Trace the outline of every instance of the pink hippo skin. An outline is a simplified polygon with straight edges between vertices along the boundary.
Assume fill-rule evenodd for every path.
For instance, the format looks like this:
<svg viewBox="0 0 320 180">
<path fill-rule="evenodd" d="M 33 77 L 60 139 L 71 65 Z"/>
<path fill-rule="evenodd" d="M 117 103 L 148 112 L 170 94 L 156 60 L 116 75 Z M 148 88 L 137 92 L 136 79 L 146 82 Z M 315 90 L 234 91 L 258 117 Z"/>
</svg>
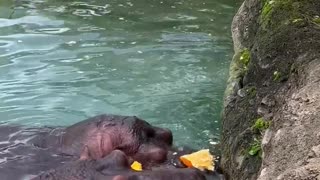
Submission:
<svg viewBox="0 0 320 180">
<path fill-rule="evenodd" d="M 168 150 L 172 144 L 172 134 L 170 130 L 152 126 L 145 121 L 133 116 L 105 115 L 99 115 L 75 124 L 65 129 L 65 133 L 62 135 L 60 143 L 60 151 L 63 153 L 68 155 L 79 156 L 86 147 L 92 159 L 99 159 L 109 154 L 114 150 L 121 150 L 131 159 L 141 162 L 145 168 L 154 164 L 163 163 L 166 159 Z"/>
<path fill-rule="evenodd" d="M 19 126 L 10 126 L 6 125 L 0 126 L 0 160 L 7 160 L 0 163 L 0 179 L 8 180 L 29 179 L 42 172 L 46 172 L 35 179 L 78 180 L 141 180 L 153 179 L 157 180 L 172 179 L 198 179 L 202 177 L 195 169 L 178 169 L 185 167 L 179 163 L 179 156 L 190 153 L 194 150 L 175 148 L 171 146 L 172 142 L 172 133 L 168 130 L 152 126 L 148 123 L 138 118 L 133 116 L 99 115 L 88 119 L 66 128 L 49 127 L 33 128 L 27 128 Z M 138 161 L 143 164 L 144 172 L 132 172 L 128 165 L 134 160 Z M 206 178 L 217 180 L 217 176 L 209 174 L 211 178 Z M 206 173 L 201 173 L 207 177 Z"/>
</svg>

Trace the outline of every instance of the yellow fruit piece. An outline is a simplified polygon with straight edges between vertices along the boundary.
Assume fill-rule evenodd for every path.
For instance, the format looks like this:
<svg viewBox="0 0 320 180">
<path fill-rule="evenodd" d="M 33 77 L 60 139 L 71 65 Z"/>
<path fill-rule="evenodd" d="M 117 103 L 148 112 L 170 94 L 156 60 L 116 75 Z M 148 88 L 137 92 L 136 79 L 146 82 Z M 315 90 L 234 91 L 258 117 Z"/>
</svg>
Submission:
<svg viewBox="0 0 320 180">
<path fill-rule="evenodd" d="M 206 169 L 212 171 L 214 170 L 214 156 L 210 154 L 209 149 L 205 149 L 194 153 L 186 155 L 184 155 L 180 157 L 180 161 L 185 165 L 190 168 L 193 167 L 203 171 L 204 170 Z"/>
<path fill-rule="evenodd" d="M 142 171 L 142 167 L 141 163 L 140 163 L 136 161 L 135 161 L 131 164 L 131 168 L 136 171 Z"/>
</svg>

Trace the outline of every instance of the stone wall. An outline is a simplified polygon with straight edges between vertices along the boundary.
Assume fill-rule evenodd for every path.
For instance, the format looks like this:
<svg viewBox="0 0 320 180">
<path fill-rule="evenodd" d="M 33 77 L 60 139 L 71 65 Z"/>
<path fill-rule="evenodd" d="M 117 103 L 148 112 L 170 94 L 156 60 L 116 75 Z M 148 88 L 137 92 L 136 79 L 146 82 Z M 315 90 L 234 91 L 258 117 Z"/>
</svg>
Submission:
<svg viewBox="0 0 320 180">
<path fill-rule="evenodd" d="M 230 67 L 230 76 L 225 96 L 223 118 L 223 129 L 221 142 L 222 146 L 222 168 L 228 179 L 309 179 L 320 179 L 320 38 L 320 0 L 245 0 L 233 20 L 232 27 L 235 54 Z"/>
</svg>

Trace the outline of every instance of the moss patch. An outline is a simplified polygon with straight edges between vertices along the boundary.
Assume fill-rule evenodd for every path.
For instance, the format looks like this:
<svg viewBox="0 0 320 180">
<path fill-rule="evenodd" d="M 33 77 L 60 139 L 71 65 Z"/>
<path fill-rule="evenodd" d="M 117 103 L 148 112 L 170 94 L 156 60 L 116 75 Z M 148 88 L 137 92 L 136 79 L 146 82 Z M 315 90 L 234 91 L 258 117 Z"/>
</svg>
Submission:
<svg viewBox="0 0 320 180">
<path fill-rule="evenodd" d="M 269 128 L 270 124 L 271 123 L 265 120 L 262 117 L 255 120 L 253 126 L 251 128 L 253 132 L 257 133 L 259 133 L 254 136 L 256 136 L 253 141 L 250 145 L 248 149 L 248 154 L 252 156 L 257 156 L 258 154 L 260 158 L 262 154 L 261 141 L 262 137 L 261 134 L 262 132 Z"/>
<path fill-rule="evenodd" d="M 293 67 L 290 67 L 290 70 L 289 69 L 288 72 L 283 73 L 279 71 L 277 71 L 277 70 L 273 72 L 272 76 L 272 80 L 275 82 L 284 82 L 288 80 L 289 75 L 292 71 L 291 70 L 294 70 L 292 69 L 291 68 Z"/>
<path fill-rule="evenodd" d="M 232 61 L 230 65 L 229 76 L 229 77 L 226 90 L 225 93 L 225 97 L 227 97 L 234 92 L 233 85 L 237 83 L 239 84 L 241 83 L 243 78 L 247 72 L 249 63 L 250 63 L 251 55 L 250 51 L 246 48 L 241 51 L 236 53 L 234 56 Z"/>
<path fill-rule="evenodd" d="M 257 156 L 257 154 L 260 158 L 262 155 L 261 140 L 259 139 L 254 139 L 254 141 L 250 146 L 248 150 L 248 154 L 251 156 Z"/>
<path fill-rule="evenodd" d="M 282 76 L 282 73 L 278 71 L 274 71 L 273 76 L 273 81 L 279 82 Z"/>
<path fill-rule="evenodd" d="M 246 48 L 244 49 L 240 52 L 240 56 L 238 60 L 238 63 L 240 71 L 240 76 L 243 78 L 247 72 L 248 70 L 248 66 L 250 62 L 251 58 L 251 54 L 249 50 Z"/>
<path fill-rule="evenodd" d="M 249 96 L 253 98 L 254 97 L 256 96 L 257 92 L 257 91 L 256 87 L 252 86 L 250 87 L 246 90 L 246 91 Z"/>
<path fill-rule="evenodd" d="M 259 131 L 261 132 L 269 128 L 270 124 L 271 123 L 267 121 L 262 118 L 258 118 L 258 120 L 257 118 L 253 126 L 252 127 L 253 130 Z"/>
<path fill-rule="evenodd" d="M 242 52 L 239 53 L 234 56 L 233 62 L 231 62 L 230 71 L 230 77 L 235 78 L 241 78 L 242 74 L 243 74 L 243 70 L 242 63 L 241 64 L 240 60 L 242 56 Z"/>
<path fill-rule="evenodd" d="M 296 22 L 294 23 L 302 22 L 304 18 L 303 17 L 302 10 L 306 0 L 266 0 L 261 3 L 264 3 L 263 6 L 261 14 L 261 21 L 260 19 L 263 28 L 265 28 L 272 27 L 270 28 L 280 27 L 283 25 L 287 25 L 291 22 Z"/>
<path fill-rule="evenodd" d="M 245 49 L 241 52 L 240 61 L 243 66 L 243 68 L 247 69 L 247 67 L 250 61 L 251 55 L 250 56 L 250 51 L 247 49 Z"/>
<path fill-rule="evenodd" d="M 316 23 L 316 24 L 320 25 L 320 17 L 318 16 L 314 16 L 312 20 L 312 22 Z"/>
<path fill-rule="evenodd" d="M 305 20 L 301 18 L 296 18 L 298 19 L 294 19 L 293 18 L 292 23 L 299 23 Z"/>
<path fill-rule="evenodd" d="M 240 66 L 238 60 L 241 56 L 241 55 L 239 52 L 235 54 L 232 61 L 231 62 L 229 70 L 229 76 L 228 80 L 227 85 L 224 96 L 225 102 L 223 103 L 227 103 L 226 101 L 230 95 L 234 93 L 234 89 L 236 85 L 240 80 L 242 75 L 241 76 L 242 71 Z"/>
<path fill-rule="evenodd" d="M 274 1 L 268 0 L 263 2 L 264 4 L 264 5 L 262 9 L 261 16 L 262 22 L 267 23 L 269 23 L 270 19 L 270 17 L 269 17 L 271 12 L 273 8 L 273 5 Z"/>
<path fill-rule="evenodd" d="M 301 26 L 301 27 L 306 25 L 307 24 L 307 20 L 302 18 L 295 18 L 297 19 L 292 19 L 290 23 L 294 25 Z"/>
</svg>

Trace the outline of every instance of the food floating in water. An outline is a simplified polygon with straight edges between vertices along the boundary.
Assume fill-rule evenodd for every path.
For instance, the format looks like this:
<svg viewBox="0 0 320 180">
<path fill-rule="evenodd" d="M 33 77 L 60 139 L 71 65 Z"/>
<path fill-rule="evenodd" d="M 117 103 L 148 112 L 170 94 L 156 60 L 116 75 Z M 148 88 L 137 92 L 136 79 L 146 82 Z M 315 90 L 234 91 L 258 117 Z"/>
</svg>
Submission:
<svg viewBox="0 0 320 180">
<path fill-rule="evenodd" d="M 131 169 L 132 169 L 136 171 L 142 171 L 142 164 L 136 161 L 134 161 L 131 165 Z"/>
<path fill-rule="evenodd" d="M 214 171 L 214 157 L 209 151 L 209 149 L 204 149 L 190 154 L 184 155 L 180 157 L 180 161 L 186 166 L 190 168 L 194 167 L 202 171 L 207 170 Z"/>
</svg>

